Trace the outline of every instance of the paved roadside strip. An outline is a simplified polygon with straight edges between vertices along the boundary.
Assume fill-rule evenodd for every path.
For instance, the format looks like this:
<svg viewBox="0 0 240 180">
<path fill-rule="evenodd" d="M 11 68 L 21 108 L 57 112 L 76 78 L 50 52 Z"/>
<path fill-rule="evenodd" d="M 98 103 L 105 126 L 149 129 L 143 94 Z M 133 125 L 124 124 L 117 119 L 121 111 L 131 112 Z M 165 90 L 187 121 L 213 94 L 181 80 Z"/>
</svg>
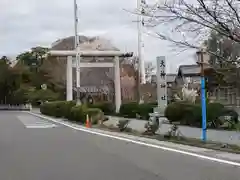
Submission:
<svg viewBox="0 0 240 180">
<path fill-rule="evenodd" d="M 37 117 L 42 118 L 55 123 L 63 125 L 72 129 L 89 133 L 114 139 L 136 144 L 153 148 L 155 148 L 171 152 L 177 153 L 207 160 L 214 162 L 226 164 L 234 166 L 240 168 L 240 155 L 235 154 L 227 153 L 201 148 L 183 145 L 175 144 L 170 142 L 160 141 L 152 139 L 140 137 L 114 132 L 110 132 L 102 130 L 96 129 L 88 129 L 82 126 L 70 123 L 70 122 L 63 121 L 59 119 L 53 118 L 39 114 L 38 114 L 31 112 L 25 112 Z"/>
<path fill-rule="evenodd" d="M 219 130 L 213 129 L 209 129 L 208 128 L 207 133 L 208 140 L 225 144 L 229 144 L 236 145 L 240 146 L 240 132 L 238 131 Z M 109 120 L 105 122 L 108 124 L 115 125 L 120 120 L 130 120 L 128 127 L 132 128 L 134 130 L 142 132 L 146 129 L 144 127 L 147 121 L 145 120 L 133 119 L 120 117 L 112 116 L 108 116 Z M 179 130 L 184 137 L 197 139 L 201 139 L 202 130 L 201 128 L 193 127 L 188 126 L 178 125 Z M 163 122 L 161 124 L 157 132 L 158 133 L 163 135 L 167 133 L 171 127 L 172 126 L 168 123 L 163 123 L 167 121 L 166 120 L 162 119 L 159 120 Z"/>
</svg>

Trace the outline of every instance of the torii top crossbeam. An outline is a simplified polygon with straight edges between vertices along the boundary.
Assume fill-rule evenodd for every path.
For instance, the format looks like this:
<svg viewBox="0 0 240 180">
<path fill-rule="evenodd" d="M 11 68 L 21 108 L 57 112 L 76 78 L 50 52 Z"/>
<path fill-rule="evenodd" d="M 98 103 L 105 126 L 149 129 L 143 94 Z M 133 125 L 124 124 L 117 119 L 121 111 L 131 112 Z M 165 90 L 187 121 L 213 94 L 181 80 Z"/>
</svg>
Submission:
<svg viewBox="0 0 240 180">
<path fill-rule="evenodd" d="M 84 57 L 88 56 L 89 57 L 116 57 L 114 56 L 123 57 L 131 57 L 133 56 L 133 52 L 123 53 L 119 51 L 98 51 L 86 50 L 84 51 L 80 51 L 80 55 Z M 48 52 L 48 55 L 53 56 L 76 56 L 77 52 L 76 50 L 52 50 Z"/>
</svg>

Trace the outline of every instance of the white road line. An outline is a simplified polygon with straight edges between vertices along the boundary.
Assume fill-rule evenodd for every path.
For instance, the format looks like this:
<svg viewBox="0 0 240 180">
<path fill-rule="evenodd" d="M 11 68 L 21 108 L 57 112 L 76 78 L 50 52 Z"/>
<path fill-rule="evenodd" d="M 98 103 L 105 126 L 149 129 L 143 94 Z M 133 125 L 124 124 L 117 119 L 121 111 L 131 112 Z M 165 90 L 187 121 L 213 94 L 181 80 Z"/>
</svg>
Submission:
<svg viewBox="0 0 240 180">
<path fill-rule="evenodd" d="M 108 134 L 97 132 L 93 130 L 77 127 L 71 125 L 63 122 L 61 122 L 55 119 L 41 115 L 30 112 L 26 112 L 28 113 L 38 117 L 46 119 L 51 121 L 68 127 L 73 129 L 89 133 L 102 136 L 124 141 L 129 142 L 136 144 L 145 146 L 155 148 L 178 153 L 195 157 L 211 161 L 221 163 L 230 165 L 235 166 L 240 168 L 240 163 L 238 162 L 231 161 L 218 158 L 211 157 L 204 155 L 202 155 L 191 152 L 180 150 L 175 149 L 167 147 L 151 144 L 143 142 L 130 139 L 122 137 L 110 135 Z"/>
<path fill-rule="evenodd" d="M 26 125 L 26 128 L 41 128 L 39 129 L 44 128 L 52 128 L 57 127 L 57 126 L 53 124 L 48 124 L 50 125 Z"/>
<path fill-rule="evenodd" d="M 20 115 L 19 117 L 18 115 L 18 118 L 26 128 L 36 128 L 34 129 L 41 128 L 39 129 L 48 128 L 52 128 L 57 127 L 57 125 L 45 120 L 40 119 L 40 118 L 37 120 L 30 116 L 29 115 L 25 116 Z"/>
</svg>

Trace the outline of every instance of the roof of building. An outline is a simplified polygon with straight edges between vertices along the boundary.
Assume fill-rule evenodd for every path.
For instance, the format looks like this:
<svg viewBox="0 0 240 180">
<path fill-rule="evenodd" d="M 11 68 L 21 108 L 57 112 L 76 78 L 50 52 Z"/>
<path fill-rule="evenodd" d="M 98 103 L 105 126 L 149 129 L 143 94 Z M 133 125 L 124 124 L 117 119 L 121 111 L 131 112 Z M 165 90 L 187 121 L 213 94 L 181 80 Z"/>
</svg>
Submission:
<svg viewBox="0 0 240 180">
<path fill-rule="evenodd" d="M 199 65 L 197 64 L 193 64 L 191 65 L 180 65 L 179 68 L 178 72 L 180 72 L 184 75 L 199 75 L 201 73 L 201 69 Z M 209 66 L 205 66 L 205 68 L 209 68 Z"/>
<path fill-rule="evenodd" d="M 179 68 L 179 72 L 180 70 L 182 74 L 187 75 L 192 75 L 196 74 L 196 75 L 200 74 L 200 66 L 196 64 L 192 64 L 194 65 L 180 65 Z"/>
<path fill-rule="evenodd" d="M 96 93 L 101 93 L 108 94 L 110 90 L 108 86 L 104 85 L 102 86 L 81 86 L 80 88 L 80 92 Z M 75 87 L 72 89 L 75 91 L 77 91 L 77 88 Z"/>
</svg>

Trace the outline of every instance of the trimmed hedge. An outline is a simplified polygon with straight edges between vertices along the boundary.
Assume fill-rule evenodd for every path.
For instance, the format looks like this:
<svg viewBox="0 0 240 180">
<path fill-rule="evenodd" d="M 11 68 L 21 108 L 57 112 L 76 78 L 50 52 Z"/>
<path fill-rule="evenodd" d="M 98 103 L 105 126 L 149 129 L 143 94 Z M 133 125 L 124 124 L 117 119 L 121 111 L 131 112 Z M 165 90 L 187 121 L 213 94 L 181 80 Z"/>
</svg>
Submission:
<svg viewBox="0 0 240 180">
<path fill-rule="evenodd" d="M 87 114 L 88 114 L 90 119 L 92 120 L 92 124 L 94 124 L 98 123 L 98 120 L 102 119 L 104 115 L 104 114 L 101 109 L 97 108 L 90 108 L 84 105 L 78 106 L 76 106 L 76 102 L 74 101 L 56 101 L 54 102 L 49 102 L 43 103 L 40 107 L 40 112 L 43 114 L 50 116 L 59 117 L 57 118 L 63 117 L 71 121 L 73 121 L 81 123 L 85 123 Z"/>
<path fill-rule="evenodd" d="M 71 108 L 69 120 L 82 123 L 86 123 L 85 122 L 86 117 L 85 114 L 87 107 L 83 106 L 75 106 Z"/>
<path fill-rule="evenodd" d="M 175 102 L 170 104 L 169 104 L 165 110 L 165 117 L 171 122 L 173 122 L 182 121 L 184 118 L 185 120 L 184 116 L 193 109 L 193 105 L 186 102 Z"/>
<path fill-rule="evenodd" d="M 41 113 L 46 115 L 58 117 L 62 117 L 63 116 L 63 112 L 61 111 L 62 107 L 63 106 L 65 102 L 63 101 L 56 101 L 52 102 L 48 102 L 44 103 L 40 106 L 40 111 Z"/>
<path fill-rule="evenodd" d="M 76 105 L 76 101 L 66 101 L 62 104 L 61 109 L 62 117 L 69 119 L 71 115 L 71 109 Z"/>
<path fill-rule="evenodd" d="M 118 114 L 115 113 L 115 105 L 112 103 L 99 103 L 91 105 L 87 105 L 91 108 L 97 108 L 101 109 L 104 113 L 106 115 L 112 115 L 124 117 L 128 118 L 132 118 L 141 117 L 141 119 L 145 119 L 145 120 L 149 119 L 149 113 L 151 113 L 153 112 L 153 108 L 154 108 L 158 105 L 155 103 L 139 104 L 136 102 L 129 102 L 131 103 L 126 103 L 121 105 L 120 110 Z"/>
<path fill-rule="evenodd" d="M 115 113 L 115 105 L 111 104 L 113 103 L 103 102 L 105 103 L 99 103 L 87 105 L 91 108 L 97 108 L 102 110 L 105 115 L 114 115 Z"/>
<path fill-rule="evenodd" d="M 120 111 L 117 115 L 115 112 L 115 105 L 112 104 L 114 103 L 100 103 L 89 105 L 87 105 L 91 108 L 96 108 L 101 109 L 104 113 L 106 115 L 113 115 L 120 116 L 128 118 L 132 118 L 141 117 L 141 119 L 145 119 L 145 120 L 149 119 L 149 113 L 151 113 L 153 112 L 153 108 L 154 108 L 158 105 L 155 103 L 139 104 L 136 102 L 131 102 L 129 103 L 121 104 Z"/>
<path fill-rule="evenodd" d="M 156 105 L 152 103 L 153 104 L 139 104 L 135 102 L 131 102 L 133 103 L 123 104 L 121 105 L 119 115 L 124 117 L 131 118 L 136 118 L 136 115 L 141 117 L 141 119 L 145 119 L 145 120 L 149 119 L 149 113 L 151 113 L 153 112 L 153 108 L 157 106 Z"/>
<path fill-rule="evenodd" d="M 117 115 L 115 112 L 115 107 L 112 103 L 108 103 L 104 102 L 106 103 L 99 103 L 86 105 L 89 107 L 84 109 L 84 111 L 88 111 L 86 109 L 90 111 L 86 113 L 91 114 L 93 110 L 95 114 L 95 109 L 100 115 L 99 109 L 106 115 L 115 115 L 124 117 L 129 118 L 138 118 L 145 119 L 145 120 L 149 119 L 149 113 L 153 113 L 153 108 L 157 106 L 156 103 L 143 104 L 139 104 L 135 102 L 128 103 L 124 104 L 122 104 L 120 108 L 120 111 Z M 81 110 L 82 107 L 76 107 L 76 101 L 53 101 L 55 102 L 51 102 L 43 103 L 40 107 L 41 113 L 52 116 L 59 117 L 63 117 L 71 120 L 78 121 L 80 120 L 78 119 L 83 117 L 77 117 L 80 115 L 73 115 L 76 111 L 80 111 L 84 115 L 83 116 L 87 114 Z"/>
<path fill-rule="evenodd" d="M 165 110 L 165 116 L 171 123 L 174 122 L 180 122 L 180 124 L 185 125 L 199 127 L 203 126 L 202 125 L 202 111 L 201 104 L 192 104 L 185 102 L 176 102 L 169 104 Z M 218 103 L 208 103 L 207 106 L 207 121 L 208 127 L 215 128 L 219 128 L 223 123 L 220 119 L 221 116 L 228 115 L 232 116 L 233 118 L 234 123 L 238 123 L 238 114 L 233 110 L 229 110 L 225 108 L 222 104 Z"/>
<path fill-rule="evenodd" d="M 53 102 L 48 102 L 41 105 L 40 109 L 41 113 L 46 115 L 58 117 L 63 117 L 69 120 L 81 123 L 85 123 L 87 113 L 92 120 L 92 124 L 96 124 L 100 120 L 104 120 L 104 113 L 108 115 L 116 115 L 114 106 L 110 103 L 102 103 L 91 105 L 86 105 L 76 106 L 76 101 L 57 101 Z M 202 127 L 202 113 L 201 104 L 189 104 L 191 103 L 180 101 L 182 102 L 176 102 L 169 104 L 165 110 L 165 117 L 171 122 L 180 122 L 180 124 L 185 125 L 197 127 Z M 207 103 L 207 123 L 208 127 L 213 128 L 219 128 L 223 126 L 226 121 L 221 117 L 227 116 L 231 116 L 231 120 L 229 120 L 229 126 L 234 127 L 238 122 L 238 113 L 233 110 L 226 109 L 222 104 L 216 103 Z M 140 104 L 134 102 L 126 104 L 122 104 L 118 116 L 122 116 L 128 118 L 139 118 L 147 120 L 149 117 L 149 113 L 153 113 L 153 108 L 156 107 L 156 104 Z"/>
<path fill-rule="evenodd" d="M 120 108 L 119 115 L 124 116 L 122 117 L 135 118 L 136 116 L 138 104 L 134 102 L 126 104 L 122 104 Z"/>
</svg>

